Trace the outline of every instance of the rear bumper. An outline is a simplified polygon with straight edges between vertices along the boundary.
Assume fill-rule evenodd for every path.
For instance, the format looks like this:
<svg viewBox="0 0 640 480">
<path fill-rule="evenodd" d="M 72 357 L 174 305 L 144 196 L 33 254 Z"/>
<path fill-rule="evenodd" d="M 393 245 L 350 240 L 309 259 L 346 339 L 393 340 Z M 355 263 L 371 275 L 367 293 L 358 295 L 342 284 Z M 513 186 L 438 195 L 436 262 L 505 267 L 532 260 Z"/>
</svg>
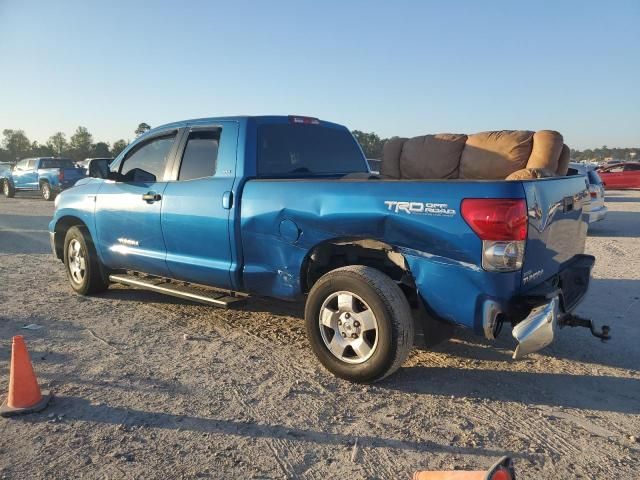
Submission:
<svg viewBox="0 0 640 480">
<path fill-rule="evenodd" d="M 602 206 L 596 209 L 589 212 L 589 223 L 591 224 L 599 221 L 605 218 L 606 214 L 607 214 L 608 210 L 606 206 L 602 205 Z"/>
<path fill-rule="evenodd" d="M 595 262 L 595 257 L 588 255 L 578 255 L 556 275 L 539 285 L 527 291 L 510 301 L 508 305 L 502 305 L 492 300 L 485 301 L 483 312 L 483 327 L 486 338 L 494 339 L 500 329 L 500 322 L 509 321 L 514 325 L 512 333 L 518 344 L 513 356 L 515 360 L 549 345 L 553 341 L 556 329 L 564 316 L 572 312 L 585 296 L 588 290 L 591 270 Z"/>
<path fill-rule="evenodd" d="M 554 338 L 556 328 L 558 324 L 558 316 L 559 302 L 558 297 L 554 297 L 547 303 L 534 308 L 527 317 L 513 328 L 512 333 L 518 344 L 513 354 L 513 359 L 518 359 L 522 358 L 528 354 L 539 350 L 550 344 Z"/>
</svg>

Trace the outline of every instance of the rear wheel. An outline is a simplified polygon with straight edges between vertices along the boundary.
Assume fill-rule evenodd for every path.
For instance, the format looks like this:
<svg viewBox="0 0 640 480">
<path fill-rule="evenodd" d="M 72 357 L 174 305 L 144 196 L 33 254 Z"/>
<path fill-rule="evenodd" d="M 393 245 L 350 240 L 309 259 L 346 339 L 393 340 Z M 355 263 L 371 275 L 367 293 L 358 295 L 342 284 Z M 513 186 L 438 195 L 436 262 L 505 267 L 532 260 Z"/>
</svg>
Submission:
<svg viewBox="0 0 640 480">
<path fill-rule="evenodd" d="M 82 295 L 86 295 L 101 292 L 107 289 L 109 283 L 106 277 L 106 273 L 98 258 L 90 235 L 86 228 L 74 226 L 69 229 L 66 235 L 64 245 L 64 261 L 66 273 L 73 289 L 78 293 Z"/>
<path fill-rule="evenodd" d="M 396 283 L 388 276 L 376 269 L 359 264 L 334 270 L 321 277 L 309 293 L 305 310 L 305 322 L 312 349 L 322 364 L 331 372 L 341 378 L 355 382 L 368 383 L 380 380 L 397 370 L 408 356 L 414 340 L 414 328 L 410 308 L 406 298 Z"/>
<path fill-rule="evenodd" d="M 9 181 L 5 179 L 2 183 L 3 193 L 6 198 L 13 198 L 15 194 L 15 190 L 14 188 Z"/>
<path fill-rule="evenodd" d="M 55 196 L 53 192 L 49 183 L 47 182 L 42 182 L 40 185 L 40 191 L 42 196 L 44 200 L 49 201 L 53 200 Z"/>
</svg>

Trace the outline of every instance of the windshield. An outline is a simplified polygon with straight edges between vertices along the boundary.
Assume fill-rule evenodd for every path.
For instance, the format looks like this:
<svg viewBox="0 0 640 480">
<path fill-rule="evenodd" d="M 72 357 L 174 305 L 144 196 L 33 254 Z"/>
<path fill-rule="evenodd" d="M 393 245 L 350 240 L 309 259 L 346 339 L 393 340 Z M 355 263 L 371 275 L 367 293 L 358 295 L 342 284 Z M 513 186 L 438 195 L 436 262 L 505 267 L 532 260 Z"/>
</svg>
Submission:
<svg viewBox="0 0 640 480">
<path fill-rule="evenodd" d="M 346 130 L 315 125 L 271 124 L 258 126 L 258 142 L 257 163 L 258 177 L 305 177 L 317 175 L 339 175 L 358 172 L 368 172 L 366 162 L 353 136 Z"/>
<path fill-rule="evenodd" d="M 72 160 L 68 159 L 45 159 L 41 161 L 40 168 L 44 169 L 51 168 L 74 168 L 75 166 Z"/>
</svg>

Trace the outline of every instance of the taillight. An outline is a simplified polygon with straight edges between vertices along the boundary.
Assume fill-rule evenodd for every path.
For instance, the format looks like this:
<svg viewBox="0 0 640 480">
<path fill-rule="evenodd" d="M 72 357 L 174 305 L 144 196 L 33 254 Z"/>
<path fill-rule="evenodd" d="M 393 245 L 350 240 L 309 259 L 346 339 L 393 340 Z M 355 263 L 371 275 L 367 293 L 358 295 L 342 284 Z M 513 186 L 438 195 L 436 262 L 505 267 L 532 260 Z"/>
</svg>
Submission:
<svg viewBox="0 0 640 480">
<path fill-rule="evenodd" d="M 463 199 L 461 207 L 461 212 L 464 219 L 479 237 L 483 240 L 526 240 L 528 223 L 526 205 L 526 201 L 522 199 Z"/>
<path fill-rule="evenodd" d="M 596 199 L 598 195 L 596 191 L 590 191 L 590 196 L 592 199 Z"/>
<path fill-rule="evenodd" d="M 58 178 L 59 182 L 62 182 L 64 179 L 64 173 L 63 169 L 60 169 L 58 174 Z"/>
<path fill-rule="evenodd" d="M 492 271 L 512 271 L 520 269 L 522 266 L 527 235 L 528 221 L 525 199 L 463 199 L 461 206 L 461 214 L 467 223 L 483 242 L 482 253 L 482 265 L 485 270 Z"/>
</svg>

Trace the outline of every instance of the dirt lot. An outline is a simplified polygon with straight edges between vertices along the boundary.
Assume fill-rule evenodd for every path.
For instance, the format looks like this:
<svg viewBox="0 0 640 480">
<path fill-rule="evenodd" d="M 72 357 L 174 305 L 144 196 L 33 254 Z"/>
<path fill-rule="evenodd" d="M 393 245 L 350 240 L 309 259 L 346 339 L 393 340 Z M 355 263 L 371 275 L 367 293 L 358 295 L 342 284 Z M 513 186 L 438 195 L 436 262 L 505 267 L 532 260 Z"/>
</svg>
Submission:
<svg viewBox="0 0 640 480">
<path fill-rule="evenodd" d="M 302 306 L 255 299 L 242 308 L 226 311 L 120 287 L 93 298 L 76 297 L 66 283 L 62 264 L 50 256 L 46 228 L 54 206 L 36 198 L 0 199 L 0 396 L 7 390 L 11 335 L 24 334 L 42 386 L 55 391 L 55 402 L 42 413 L 0 421 L 0 477 L 16 479 L 125 478 L 360 478 L 405 479 L 417 468 L 484 468 L 503 455 L 512 455 L 522 479 L 639 478 L 640 449 L 640 425 L 640 192 L 608 192 L 609 217 L 591 228 L 587 250 L 598 258 L 591 290 L 577 312 L 612 326 L 613 341 L 603 345 L 583 329 L 562 330 L 555 344 L 519 363 L 510 360 L 511 335 L 504 331 L 496 346 L 465 333 L 430 352 L 415 352 L 397 375 L 375 386 L 356 386 L 337 380 L 318 366 L 303 334 Z M 33 331 L 20 328 L 33 322 L 44 328 Z"/>
</svg>

